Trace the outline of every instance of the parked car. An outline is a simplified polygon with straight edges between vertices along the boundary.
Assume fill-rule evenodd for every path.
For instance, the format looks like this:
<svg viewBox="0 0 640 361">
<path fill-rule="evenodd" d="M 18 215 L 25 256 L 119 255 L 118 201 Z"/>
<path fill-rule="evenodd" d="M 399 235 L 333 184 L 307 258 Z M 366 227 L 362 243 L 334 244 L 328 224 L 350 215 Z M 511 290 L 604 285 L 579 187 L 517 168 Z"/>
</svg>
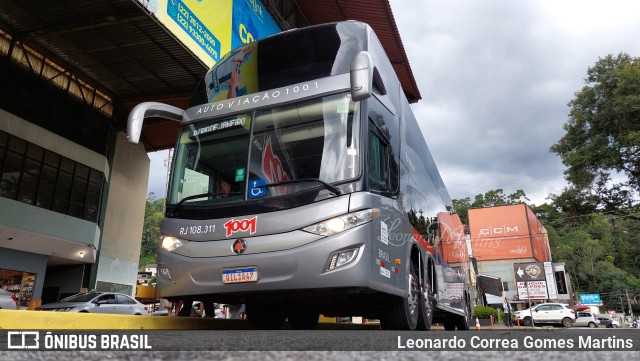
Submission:
<svg viewBox="0 0 640 361">
<path fill-rule="evenodd" d="M 143 304 L 128 295 L 110 292 L 89 291 L 91 292 L 77 294 L 66 298 L 58 302 L 50 303 L 39 306 L 35 310 L 44 311 L 75 312 L 101 313 L 118 314 L 126 314 L 139 315 L 148 314 L 147 307 Z"/>
<path fill-rule="evenodd" d="M 576 318 L 574 324 L 573 322 L 573 326 L 580 327 L 598 328 L 599 323 L 595 315 L 590 312 L 578 311 L 576 314 Z"/>
<path fill-rule="evenodd" d="M 620 323 L 609 315 L 603 314 L 597 315 L 597 317 L 599 324 L 599 325 L 608 328 L 618 328 L 620 327 Z"/>
<path fill-rule="evenodd" d="M 530 307 L 532 308 L 521 311 L 516 311 L 513 313 L 515 318 L 520 321 L 520 323 L 526 326 L 532 326 L 532 320 L 536 324 L 559 324 L 565 327 L 571 327 L 575 320 L 575 311 L 566 304 L 556 303 L 543 303 Z"/>
<path fill-rule="evenodd" d="M 6 309 L 15 310 L 17 309 L 17 305 L 16 301 L 17 299 L 14 293 L 1 289 L 0 290 L 0 309 Z"/>
</svg>

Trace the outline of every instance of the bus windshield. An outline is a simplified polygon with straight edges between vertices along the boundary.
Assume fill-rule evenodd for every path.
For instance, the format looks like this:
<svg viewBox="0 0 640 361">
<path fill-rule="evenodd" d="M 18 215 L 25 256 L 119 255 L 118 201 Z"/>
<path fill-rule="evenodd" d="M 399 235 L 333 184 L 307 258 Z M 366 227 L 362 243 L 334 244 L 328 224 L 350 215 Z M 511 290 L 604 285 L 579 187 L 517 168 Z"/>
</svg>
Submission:
<svg viewBox="0 0 640 361">
<path fill-rule="evenodd" d="M 172 176 L 169 192 L 169 204 L 185 203 L 215 204 L 286 195 L 312 188 L 323 189 L 322 182 L 330 184 L 356 178 L 360 173 L 359 146 L 360 126 L 358 120 L 356 103 L 352 102 L 349 94 L 338 94 L 311 100 L 223 118 L 209 119 L 186 125 L 181 128 L 173 162 Z M 282 182 L 286 184 L 270 186 Z"/>
</svg>

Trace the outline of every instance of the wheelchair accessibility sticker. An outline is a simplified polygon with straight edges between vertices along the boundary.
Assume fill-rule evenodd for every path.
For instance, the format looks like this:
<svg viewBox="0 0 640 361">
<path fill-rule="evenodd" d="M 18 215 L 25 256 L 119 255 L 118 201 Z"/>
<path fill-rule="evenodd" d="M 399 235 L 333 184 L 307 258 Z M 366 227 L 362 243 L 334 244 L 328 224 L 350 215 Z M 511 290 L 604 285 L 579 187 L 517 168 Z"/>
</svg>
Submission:
<svg viewBox="0 0 640 361">
<path fill-rule="evenodd" d="M 253 180 L 249 181 L 249 186 L 248 197 L 249 199 L 260 198 L 266 196 L 266 179 L 259 179 L 257 180 Z"/>
</svg>

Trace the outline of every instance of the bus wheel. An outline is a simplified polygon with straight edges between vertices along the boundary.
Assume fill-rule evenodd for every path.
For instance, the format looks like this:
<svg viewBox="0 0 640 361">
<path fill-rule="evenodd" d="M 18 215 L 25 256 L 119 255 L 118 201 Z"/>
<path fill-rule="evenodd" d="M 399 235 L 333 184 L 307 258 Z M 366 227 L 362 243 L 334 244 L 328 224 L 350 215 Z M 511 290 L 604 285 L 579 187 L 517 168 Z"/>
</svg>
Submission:
<svg viewBox="0 0 640 361">
<path fill-rule="evenodd" d="M 456 316 L 456 326 L 457 330 L 468 330 L 470 329 L 469 325 L 469 321 L 466 315 L 466 310 L 465 312 L 465 316 L 459 316 L 461 315 Z"/>
<path fill-rule="evenodd" d="M 453 320 L 449 318 L 449 319 L 444 320 L 443 324 L 445 332 L 446 331 L 454 331 L 456 328 L 456 324 L 455 320 Z"/>
<path fill-rule="evenodd" d="M 288 313 L 288 321 L 292 329 L 297 330 L 311 330 L 315 329 L 318 323 L 319 319 L 319 312 L 312 308 L 310 309 L 305 309 L 298 306 L 293 308 L 291 308 Z"/>
<path fill-rule="evenodd" d="M 389 306 L 381 316 L 380 319 L 381 327 L 386 330 L 415 330 L 417 326 L 421 296 L 419 281 L 413 263 L 410 263 L 410 271 L 408 277 L 408 282 L 409 286 L 405 297 L 394 297 L 390 302 Z"/>
<path fill-rule="evenodd" d="M 271 303 L 249 303 L 246 305 L 247 313 L 247 317 L 252 327 L 259 330 L 279 329 L 283 326 L 286 316 L 282 308 L 275 304 Z"/>
<path fill-rule="evenodd" d="M 419 313 L 417 328 L 419 330 L 430 330 L 432 326 L 433 322 L 433 306 L 431 301 L 433 297 L 433 292 L 430 284 L 427 284 L 422 293 L 420 298 Z"/>
<path fill-rule="evenodd" d="M 458 330 L 470 330 L 469 323 L 471 313 L 471 309 L 470 304 L 468 301 L 468 299 L 465 294 L 465 300 L 464 298 L 465 303 L 464 310 L 464 315 L 456 315 L 455 317 L 456 321 L 455 322 L 457 331 Z"/>
</svg>

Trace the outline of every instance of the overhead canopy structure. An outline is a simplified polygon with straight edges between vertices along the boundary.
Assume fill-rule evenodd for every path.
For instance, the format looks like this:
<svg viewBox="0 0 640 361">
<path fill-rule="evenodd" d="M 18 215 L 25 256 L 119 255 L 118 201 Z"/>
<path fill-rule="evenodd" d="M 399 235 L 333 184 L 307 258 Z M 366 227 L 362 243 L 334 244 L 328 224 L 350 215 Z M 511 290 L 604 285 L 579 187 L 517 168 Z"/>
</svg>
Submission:
<svg viewBox="0 0 640 361">
<path fill-rule="evenodd" d="M 493 295 L 498 297 L 502 297 L 503 291 L 503 287 L 502 283 L 501 278 L 493 276 L 488 275 L 478 274 L 477 277 L 477 283 L 484 291 L 487 294 Z"/>
<path fill-rule="evenodd" d="M 62 0 L 28 1 L 0 0 L 0 31 L 7 37 L 9 52 L 26 45 L 73 74 L 112 101 L 112 125 L 117 129 L 125 129 L 127 113 L 137 104 L 144 101 L 160 101 L 182 108 L 186 107 L 191 93 L 206 70 L 206 66 L 149 13 L 143 0 Z M 298 0 L 294 2 L 284 1 L 261 1 L 282 29 L 346 20 L 359 20 L 370 24 L 377 34 L 391 61 L 409 101 L 416 102 L 420 97 L 388 0 L 336 0 L 330 1 Z M 148 151 L 167 149 L 174 145 L 178 126 L 176 122 L 157 119 L 146 122 L 142 134 L 142 141 Z"/>
</svg>

